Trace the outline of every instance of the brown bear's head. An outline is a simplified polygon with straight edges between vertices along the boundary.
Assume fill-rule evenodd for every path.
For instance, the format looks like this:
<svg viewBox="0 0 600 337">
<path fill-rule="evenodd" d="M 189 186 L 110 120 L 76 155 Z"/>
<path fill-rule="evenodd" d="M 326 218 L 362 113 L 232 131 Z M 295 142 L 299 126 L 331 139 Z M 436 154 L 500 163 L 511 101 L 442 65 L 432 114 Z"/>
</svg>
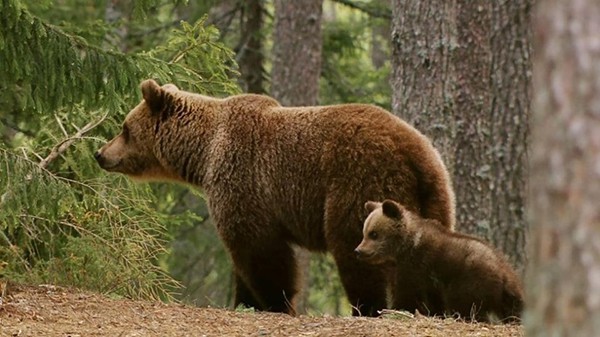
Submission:
<svg viewBox="0 0 600 337">
<path fill-rule="evenodd" d="M 107 171 L 123 173 L 133 178 L 148 180 L 178 180 L 177 175 L 170 169 L 161 164 L 155 155 L 156 127 L 161 121 L 166 101 L 178 88 L 172 84 L 168 84 L 161 87 L 153 80 L 147 80 L 141 83 L 143 101 L 133 109 L 129 113 L 125 119 L 121 133 L 111 140 L 95 153 L 95 157 L 100 166 Z"/>
<path fill-rule="evenodd" d="M 381 203 L 380 202 L 366 201 L 365 208 L 369 213 L 363 228 L 363 240 L 355 250 L 356 256 L 360 259 L 373 264 L 393 263 L 396 259 L 397 252 L 401 243 L 403 229 L 406 225 L 404 219 L 404 215 L 407 211 L 399 204 L 391 200 L 386 200 Z"/>
</svg>

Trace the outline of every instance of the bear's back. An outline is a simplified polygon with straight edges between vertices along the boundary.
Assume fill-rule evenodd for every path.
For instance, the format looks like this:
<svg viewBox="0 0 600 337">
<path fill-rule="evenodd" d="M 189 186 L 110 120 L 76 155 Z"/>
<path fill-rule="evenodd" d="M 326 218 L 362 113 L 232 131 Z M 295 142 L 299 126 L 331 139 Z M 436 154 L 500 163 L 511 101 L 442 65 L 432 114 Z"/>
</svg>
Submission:
<svg viewBox="0 0 600 337">
<path fill-rule="evenodd" d="M 439 270 L 443 270 L 445 274 L 458 276 L 463 275 L 475 275 L 486 278 L 496 278 L 500 279 L 506 275 L 510 274 L 511 268 L 509 263 L 504 255 L 482 239 L 471 235 L 446 230 L 430 221 L 423 221 L 419 224 L 423 227 L 424 234 L 422 236 L 420 249 L 424 250 L 424 254 L 430 253 L 435 256 L 430 257 L 436 260 L 435 264 Z"/>
<path fill-rule="evenodd" d="M 275 221 L 285 223 L 292 237 L 306 237 L 302 228 L 315 228 L 315 232 L 310 234 L 322 246 L 323 232 L 314 223 L 330 222 L 335 226 L 349 218 L 361 221 L 363 203 L 367 199 L 395 198 L 401 200 L 413 211 L 423 210 L 422 215 L 435 218 L 448 227 L 452 227 L 454 216 L 453 196 L 448 173 L 438 153 L 427 138 L 407 123 L 381 108 L 365 104 L 350 104 L 303 107 L 283 107 L 269 97 L 257 95 L 238 95 L 223 100 L 224 108 L 220 114 L 217 133 L 213 140 L 208 170 L 214 179 L 209 179 L 207 189 L 215 191 L 209 195 L 217 202 L 232 198 L 231 191 L 237 191 L 241 194 L 252 196 L 252 203 L 261 208 L 258 212 L 270 214 Z M 432 195 L 442 199 L 429 200 Z M 435 212 L 428 212 L 434 207 L 439 209 Z M 323 218 L 330 214 L 329 222 Z M 333 216 L 334 212 L 344 216 Z M 360 236 L 358 231 L 351 235 Z"/>
</svg>

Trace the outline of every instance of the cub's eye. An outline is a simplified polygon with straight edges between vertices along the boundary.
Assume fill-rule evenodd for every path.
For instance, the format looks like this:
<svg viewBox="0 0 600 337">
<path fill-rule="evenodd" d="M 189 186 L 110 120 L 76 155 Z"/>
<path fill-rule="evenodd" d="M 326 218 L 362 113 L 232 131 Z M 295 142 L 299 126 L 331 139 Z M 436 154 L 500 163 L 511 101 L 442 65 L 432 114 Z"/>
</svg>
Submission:
<svg viewBox="0 0 600 337">
<path fill-rule="evenodd" d="M 376 240 L 378 237 L 378 233 L 375 231 L 370 231 L 368 235 L 369 239 Z"/>
</svg>

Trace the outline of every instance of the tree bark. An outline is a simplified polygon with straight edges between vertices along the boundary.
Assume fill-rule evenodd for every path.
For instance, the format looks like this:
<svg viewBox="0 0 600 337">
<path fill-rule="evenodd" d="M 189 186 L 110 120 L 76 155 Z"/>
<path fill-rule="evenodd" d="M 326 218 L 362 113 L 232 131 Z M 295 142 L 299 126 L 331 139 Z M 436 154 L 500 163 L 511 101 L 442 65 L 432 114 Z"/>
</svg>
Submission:
<svg viewBox="0 0 600 337">
<path fill-rule="evenodd" d="M 239 51 L 239 59 L 238 63 L 240 67 L 241 79 L 244 92 L 261 94 L 265 92 L 263 85 L 263 69 L 264 56 L 262 50 L 262 36 L 261 32 L 263 20 L 263 11 L 262 0 L 249 0 L 244 3 L 243 19 L 241 39 L 242 39 L 241 47 Z"/>
<path fill-rule="evenodd" d="M 525 210 L 525 197 L 527 189 L 527 157 L 531 94 L 531 14 L 532 0 L 521 0 L 517 1 L 491 2 L 491 34 L 490 38 L 491 50 L 491 93 L 489 149 L 491 206 L 489 231 L 485 236 L 511 257 L 512 262 L 522 270 L 526 262 L 526 249 L 528 226 Z"/>
<path fill-rule="evenodd" d="M 273 61 L 271 95 L 285 106 L 304 105 L 314 105 L 318 103 L 318 98 L 321 57 L 321 32 L 322 0 L 303 0 L 299 1 L 275 0 L 275 31 L 273 51 Z"/>
<path fill-rule="evenodd" d="M 370 18 L 371 24 L 370 23 L 371 33 L 371 41 L 370 56 L 373 64 L 376 69 L 382 68 L 390 58 L 389 52 L 390 48 L 389 43 L 389 37 L 391 33 L 391 23 L 389 19 L 385 19 L 372 17 Z M 389 9 L 390 4 L 390 0 L 378 0 L 374 2 L 378 5 Z"/>
<path fill-rule="evenodd" d="M 454 13 L 456 9 L 454 1 L 436 0 L 425 3 L 419 0 L 393 0 L 392 5 L 392 76 L 391 83 L 393 91 L 392 102 L 392 109 L 395 114 L 404 119 L 431 138 L 452 172 L 454 150 L 453 137 L 455 127 L 452 113 L 454 102 L 454 71 L 450 53 L 456 46 Z"/>
<path fill-rule="evenodd" d="M 526 282 L 526 332 L 528 336 L 600 336 L 600 206 L 600 35 L 600 3 L 590 0 L 552 1 L 540 2 L 536 9 L 534 71 L 535 98 L 533 103 L 531 168 L 530 183 L 531 252 Z"/>
<path fill-rule="evenodd" d="M 517 266 L 521 267 L 526 259 L 524 253 L 526 225 L 523 209 L 525 185 L 524 181 L 526 153 L 530 71 L 529 9 L 531 0 L 498 3 L 494 2 L 461 0 L 423 2 L 416 0 L 393 0 L 392 61 L 393 111 L 430 137 L 440 152 L 452 176 L 457 200 L 457 229 L 486 238 L 506 253 Z"/>
<path fill-rule="evenodd" d="M 453 179 L 455 183 L 457 207 L 457 230 L 487 238 L 491 225 L 491 177 L 490 172 L 492 163 L 489 157 L 491 121 L 491 100 L 490 85 L 491 51 L 489 42 L 490 34 L 490 13 L 487 0 L 458 0 L 456 13 L 457 45 L 453 52 L 452 61 L 455 71 L 454 112 L 456 127 Z"/>
<path fill-rule="evenodd" d="M 285 106 L 309 106 L 318 104 L 319 83 L 321 64 L 321 55 L 322 43 L 321 38 L 322 0 L 303 0 L 299 1 L 275 0 L 275 22 L 271 95 Z M 310 262 L 310 253 L 304 249 L 295 248 L 300 279 L 300 287 L 295 305 L 297 313 L 305 313 L 308 300 L 308 282 Z"/>
</svg>

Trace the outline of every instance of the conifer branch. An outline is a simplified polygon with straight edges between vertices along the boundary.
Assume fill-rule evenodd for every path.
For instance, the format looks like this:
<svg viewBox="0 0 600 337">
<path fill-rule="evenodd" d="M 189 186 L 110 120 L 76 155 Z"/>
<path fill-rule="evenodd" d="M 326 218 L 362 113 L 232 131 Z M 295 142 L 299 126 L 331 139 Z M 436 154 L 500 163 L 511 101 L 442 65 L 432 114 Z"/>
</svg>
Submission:
<svg viewBox="0 0 600 337">
<path fill-rule="evenodd" d="M 65 139 L 53 147 L 49 155 L 45 158 L 38 164 L 40 168 L 45 168 L 53 161 L 59 156 L 66 151 L 68 147 L 74 143 L 77 140 L 82 138 L 84 134 L 85 134 L 97 126 L 105 119 L 107 115 L 105 115 L 99 120 L 94 122 L 90 122 L 80 129 L 71 137 Z"/>
<path fill-rule="evenodd" d="M 16 110 L 29 110 L 39 113 L 79 103 L 85 108 L 104 108 L 116 111 L 122 102 L 120 98 L 131 94 L 132 90 L 144 79 L 151 77 L 166 83 L 186 84 L 185 89 L 203 92 L 209 91 L 199 73 L 210 79 L 212 74 L 219 74 L 210 87 L 218 92 L 233 92 L 232 82 L 227 76 L 231 67 L 230 57 L 222 47 L 214 42 L 219 37 L 210 29 L 205 29 L 202 21 L 193 26 L 187 24 L 188 30 L 175 35 L 179 40 L 169 43 L 161 51 L 175 51 L 174 47 L 195 35 L 196 39 L 194 44 L 198 51 L 193 54 L 200 59 L 194 63 L 188 62 L 171 62 L 160 58 L 160 53 L 150 52 L 127 54 L 98 47 L 75 35 L 71 35 L 31 14 L 15 0 L 0 0 L 0 76 L 10 87 L 9 92 L 17 92 L 20 99 Z M 197 64 L 205 67 L 196 68 Z"/>
</svg>

